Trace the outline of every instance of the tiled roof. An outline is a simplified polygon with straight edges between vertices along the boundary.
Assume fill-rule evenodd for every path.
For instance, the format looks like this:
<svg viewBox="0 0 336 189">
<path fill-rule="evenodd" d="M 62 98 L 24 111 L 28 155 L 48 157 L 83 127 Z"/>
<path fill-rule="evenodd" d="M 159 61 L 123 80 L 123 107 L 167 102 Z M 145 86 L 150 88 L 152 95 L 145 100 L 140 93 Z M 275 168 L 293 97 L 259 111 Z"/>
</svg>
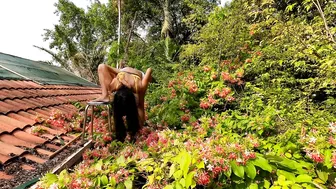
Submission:
<svg viewBox="0 0 336 189">
<path fill-rule="evenodd" d="M 0 80 L 0 165 L 5 165 L 15 158 L 22 157 L 41 164 L 45 162 L 53 155 L 55 151 L 61 148 L 64 144 L 55 136 L 59 136 L 66 142 L 72 140 L 75 136 L 68 133 L 60 128 L 54 127 L 49 128 L 43 126 L 48 132 L 40 136 L 31 135 L 31 127 L 41 125 L 35 117 L 39 116 L 47 119 L 53 111 L 58 110 L 64 113 L 68 113 L 77 112 L 77 109 L 70 103 L 76 101 L 87 101 L 96 98 L 100 93 L 100 88 L 59 85 L 40 85 L 31 81 L 17 80 Z M 0 179 L 11 178 L 11 176 L 0 170 Z M 23 165 L 23 169 L 30 169 L 35 168 L 28 165 Z"/>
</svg>

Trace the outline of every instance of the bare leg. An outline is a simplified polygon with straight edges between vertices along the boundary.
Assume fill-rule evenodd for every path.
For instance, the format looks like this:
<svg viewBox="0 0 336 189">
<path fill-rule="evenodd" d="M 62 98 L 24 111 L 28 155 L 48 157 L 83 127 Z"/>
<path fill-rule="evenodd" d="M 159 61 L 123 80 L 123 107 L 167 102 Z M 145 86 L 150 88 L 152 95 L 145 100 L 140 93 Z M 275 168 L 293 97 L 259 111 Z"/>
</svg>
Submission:
<svg viewBox="0 0 336 189">
<path fill-rule="evenodd" d="M 139 121 L 139 128 L 141 129 L 143 126 L 145 122 L 145 116 L 144 109 L 140 107 L 138 107 L 138 111 Z"/>
<path fill-rule="evenodd" d="M 108 102 L 109 100 L 109 95 L 111 92 L 110 85 L 112 81 L 116 76 L 119 71 L 120 70 L 111 67 L 105 64 L 100 64 L 98 67 L 98 71 L 99 81 L 101 86 L 102 92 L 101 96 L 94 100 L 92 101 L 99 101 Z"/>
</svg>

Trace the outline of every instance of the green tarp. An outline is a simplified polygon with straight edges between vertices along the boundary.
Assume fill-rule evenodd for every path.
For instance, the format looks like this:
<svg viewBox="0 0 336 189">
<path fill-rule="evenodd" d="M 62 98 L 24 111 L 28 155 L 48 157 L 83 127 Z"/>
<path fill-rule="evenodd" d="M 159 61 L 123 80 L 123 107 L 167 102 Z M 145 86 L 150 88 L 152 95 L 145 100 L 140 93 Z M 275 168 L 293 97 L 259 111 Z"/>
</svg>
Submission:
<svg viewBox="0 0 336 189">
<path fill-rule="evenodd" d="M 79 77 L 68 71 L 62 68 L 45 63 L 44 62 L 34 61 L 6 54 L 0 53 L 0 79 L 24 79 L 20 75 L 31 80 L 38 82 L 42 84 L 64 85 L 68 85 L 85 86 L 97 87 L 97 85 Z M 2 68 L 10 70 L 18 74 L 18 75 L 11 73 Z"/>
<path fill-rule="evenodd" d="M 1 66 L 0 69 L 0 78 L 1 80 L 5 79 L 16 80 L 22 79 L 20 80 L 25 79 L 11 72 L 6 70 L 7 69 L 3 69 Z"/>
</svg>

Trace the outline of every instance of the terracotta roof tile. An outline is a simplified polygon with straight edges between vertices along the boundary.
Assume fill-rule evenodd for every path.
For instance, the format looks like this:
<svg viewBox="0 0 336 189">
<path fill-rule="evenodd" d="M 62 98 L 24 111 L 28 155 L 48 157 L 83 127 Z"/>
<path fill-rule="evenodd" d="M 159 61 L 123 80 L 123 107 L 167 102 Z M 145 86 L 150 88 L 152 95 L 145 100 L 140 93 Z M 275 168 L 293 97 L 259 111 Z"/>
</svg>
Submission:
<svg viewBox="0 0 336 189">
<path fill-rule="evenodd" d="M 48 160 L 40 158 L 31 154 L 24 154 L 23 157 L 24 157 L 35 162 L 42 164 L 46 162 Z"/>
<path fill-rule="evenodd" d="M 16 129 L 18 128 L 15 126 L 13 126 L 3 122 L 0 122 L 0 127 L 1 133 L 5 131 L 10 133 L 11 132 Z"/>
<path fill-rule="evenodd" d="M 36 148 L 36 150 L 39 154 L 48 155 L 46 156 L 50 156 L 55 152 L 53 152 L 46 150 L 45 150 L 41 148 Z"/>
<path fill-rule="evenodd" d="M 18 131 L 14 131 L 12 134 L 18 138 L 20 138 L 22 140 L 33 143 L 38 144 L 42 144 L 46 142 L 46 140 L 37 136 L 31 134 L 20 130 L 16 130 Z"/>
<path fill-rule="evenodd" d="M 3 143 L 11 144 L 17 146 L 22 146 L 30 148 L 35 148 L 37 144 L 31 143 L 27 141 L 22 140 L 12 135 L 8 134 L 3 134 L 1 135 L 0 136 L 0 141 L 5 142 Z"/>
<path fill-rule="evenodd" d="M 0 154 L 7 156 L 21 155 L 22 154 L 26 151 L 22 149 L 10 144 L 2 142 L 1 140 L 0 143 Z"/>
<path fill-rule="evenodd" d="M 39 116 L 40 117 L 45 118 L 43 119 L 48 119 L 49 115 L 45 115 L 38 112 L 34 110 L 27 110 L 26 112 L 30 113 L 31 115 L 35 116 L 35 118 Z"/>
<path fill-rule="evenodd" d="M 37 116 L 30 113 L 22 111 L 21 111 L 17 113 L 19 115 L 26 118 L 31 120 L 35 120 L 36 117 Z"/>
<path fill-rule="evenodd" d="M 46 143 L 45 146 L 51 149 L 59 150 L 61 147 L 55 145 L 50 143 Z"/>
<path fill-rule="evenodd" d="M 27 170 L 34 170 L 35 168 L 31 166 L 26 164 L 22 164 L 21 167 L 22 169 Z"/>
<path fill-rule="evenodd" d="M 1 113 L 5 114 L 10 111 L 11 111 L 11 110 L 13 107 L 5 102 L 1 101 L 0 102 L 0 115 Z"/>
<path fill-rule="evenodd" d="M 36 124 L 35 123 L 34 119 L 31 119 L 21 115 L 17 113 L 11 113 L 7 115 L 9 117 L 17 120 L 21 122 L 23 122 L 30 125 Z"/>
<path fill-rule="evenodd" d="M 0 172 L 0 178 L 3 179 L 8 180 L 13 178 L 13 176 L 9 175 L 8 176 L 5 172 L 1 171 Z"/>
<path fill-rule="evenodd" d="M 55 126 L 47 127 L 43 125 L 41 120 L 35 118 L 39 117 L 45 120 L 49 119 L 51 114 L 57 110 L 65 114 L 73 113 L 78 111 L 76 107 L 71 104 L 71 102 L 84 102 L 96 98 L 101 92 L 101 88 L 89 87 L 84 87 L 60 85 L 40 85 L 32 81 L 8 80 L 0 80 L 0 162 L 5 163 L 10 162 L 18 156 L 24 157 L 35 162 L 40 163 L 46 162 L 48 158 L 44 159 L 37 155 L 28 153 L 33 149 L 43 157 L 49 157 L 62 147 L 66 143 L 74 139 L 77 135 L 71 134 L 61 128 Z M 30 133 L 33 126 L 38 126 L 48 131 L 40 136 L 36 136 Z M 29 170 L 34 169 L 31 165 L 24 163 L 22 167 Z M 0 179 L 12 177 L 0 171 Z"/>
<path fill-rule="evenodd" d="M 74 138 L 66 136 L 61 136 L 62 139 L 68 142 L 72 140 Z"/>
<path fill-rule="evenodd" d="M 0 162 L 4 163 L 4 162 L 8 161 L 11 157 L 7 156 L 9 155 L 4 155 L 0 154 Z M 1 178 L 1 177 L 0 176 L 0 178 Z"/>
<path fill-rule="evenodd" d="M 15 119 L 11 118 L 8 116 L 0 115 L 0 122 L 4 123 L 5 124 L 10 125 L 15 128 L 16 126 L 16 128 L 20 128 L 23 129 L 26 125 L 27 127 L 27 123 L 19 121 Z"/>
</svg>

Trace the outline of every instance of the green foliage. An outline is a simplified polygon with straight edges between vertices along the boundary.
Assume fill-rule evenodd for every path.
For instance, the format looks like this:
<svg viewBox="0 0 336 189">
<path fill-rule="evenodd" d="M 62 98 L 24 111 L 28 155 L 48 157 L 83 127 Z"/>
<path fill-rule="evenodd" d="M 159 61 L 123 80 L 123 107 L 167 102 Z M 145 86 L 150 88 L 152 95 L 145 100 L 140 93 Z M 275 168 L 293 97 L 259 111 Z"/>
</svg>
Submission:
<svg viewBox="0 0 336 189">
<path fill-rule="evenodd" d="M 129 64 L 142 70 L 148 66 L 153 67 L 157 82 L 150 86 L 146 99 L 147 123 L 151 131 L 143 129 L 136 144 L 111 145 L 112 153 L 99 156 L 93 151 L 86 167 L 77 169 L 74 173 L 66 174 L 84 180 L 94 181 L 92 187 L 129 188 L 139 182 L 143 182 L 142 188 L 331 188 L 335 186 L 336 146 L 336 113 L 336 57 L 335 44 L 330 34 L 335 35 L 335 1 L 312 1 L 234 0 L 229 6 L 213 8 L 205 2 L 194 3 L 190 1 L 170 1 L 171 14 L 182 20 L 186 28 L 183 32 L 195 31 L 191 37 L 184 41 L 177 37 L 173 39 L 177 46 L 170 46 L 172 41 L 158 41 L 161 26 L 155 25 L 150 29 L 148 41 L 133 40 L 129 47 Z M 48 173 L 42 183 L 49 187 L 53 183 L 63 186 L 67 185 L 66 180 L 60 181 Z M 155 13 L 154 7 L 162 5 L 146 4 L 146 13 Z M 157 13 L 152 20 L 164 20 Z M 117 176 L 126 176 L 120 180 L 113 178 Z M 111 53 L 112 59 L 121 57 Z M 212 12 L 208 15 L 202 14 L 207 11 Z M 187 12 L 186 16 L 181 16 L 183 11 Z M 171 51 L 167 54 L 167 45 Z M 83 169 L 86 174 L 81 176 Z"/>
</svg>

